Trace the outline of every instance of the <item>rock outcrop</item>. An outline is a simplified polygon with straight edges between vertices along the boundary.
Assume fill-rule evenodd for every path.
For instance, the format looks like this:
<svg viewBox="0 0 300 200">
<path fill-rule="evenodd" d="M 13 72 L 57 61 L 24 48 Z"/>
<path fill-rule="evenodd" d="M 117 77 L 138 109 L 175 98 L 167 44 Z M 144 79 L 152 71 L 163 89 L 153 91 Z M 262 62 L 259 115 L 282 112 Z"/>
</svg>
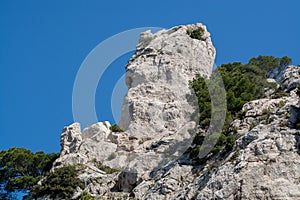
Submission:
<svg viewBox="0 0 300 200">
<path fill-rule="evenodd" d="M 204 163 L 192 163 L 187 155 L 173 161 L 156 173 L 152 180 L 143 182 L 136 187 L 132 192 L 137 199 L 229 199 L 300 199 L 300 159 L 299 150 L 300 126 L 295 123 L 300 123 L 300 110 L 299 97 L 296 93 L 298 89 L 287 88 L 281 92 L 288 92 L 289 96 L 278 97 L 275 95 L 267 99 L 263 99 L 255 100 L 245 104 L 243 107 L 244 116 L 240 119 L 235 120 L 231 126 L 242 136 L 236 141 L 231 153 L 221 157 L 216 157 Z M 292 85 L 296 79 L 285 76 L 284 80 L 288 82 Z M 300 68 L 294 67 L 293 69 L 300 73 Z M 288 68 L 286 73 L 292 70 Z"/>
<path fill-rule="evenodd" d="M 284 72 L 281 78 L 282 83 L 281 84 L 281 89 L 287 91 L 291 91 L 291 90 L 296 88 L 300 83 L 300 80 L 299 67 L 293 66 L 289 66 Z"/>
<path fill-rule="evenodd" d="M 267 91 L 267 98 L 255 100 L 247 103 L 243 106 L 243 115 L 231 123 L 231 129 L 241 136 L 236 141 L 232 150 L 225 154 L 213 156 L 203 162 L 196 159 L 191 159 L 189 154 L 194 131 L 198 122 L 192 117 L 196 109 L 197 102 L 189 87 L 189 82 L 198 74 L 205 76 L 210 76 L 215 56 L 215 50 L 210 39 L 210 35 L 202 24 L 179 26 L 153 34 L 149 31 L 142 33 L 135 53 L 126 66 L 126 83 L 128 87 L 128 92 L 124 100 L 120 125 L 126 131 L 120 132 L 114 132 L 109 122 L 100 122 L 87 127 L 81 132 L 78 122 L 64 128 L 61 138 L 61 156 L 55 162 L 52 170 L 65 165 L 81 164 L 85 166 L 80 172 L 79 178 L 86 184 L 85 190 L 97 199 L 200 199 L 300 199 L 300 193 L 300 106 L 297 86 L 300 82 L 300 67 L 288 67 L 282 76 L 282 80 L 278 90 L 283 92 L 279 95 L 272 91 Z M 192 39 L 188 33 L 199 28 L 204 32 L 199 39 Z M 84 191 L 78 187 L 74 200 Z M 269 82 L 276 81 L 270 78 Z"/>
<path fill-rule="evenodd" d="M 189 87 L 189 82 L 199 74 L 207 77 L 211 74 L 216 52 L 205 26 L 201 24 L 193 24 L 195 25 L 179 26 L 153 34 L 149 31 L 142 33 L 135 53 L 126 66 L 126 83 L 129 89 L 123 104 L 120 126 L 126 130 L 125 132 L 112 132 L 108 122 L 94 124 L 84 129 L 81 134 L 80 125 L 76 123 L 64 128 L 61 138 L 62 153 L 60 157 L 54 164 L 54 168 L 66 165 L 83 164 L 88 166 L 88 170 L 79 175 L 90 185 L 94 183 L 92 177 L 102 176 L 103 172 L 95 169 L 95 162 L 108 167 L 123 170 L 114 179 L 114 190 L 126 192 L 131 192 L 139 183 L 151 179 L 151 173 L 182 154 L 190 146 L 193 136 L 193 132 L 198 122 L 192 117 L 197 109 L 197 99 Z M 95 188 L 88 186 L 87 191 L 94 195 L 102 195 L 108 192 L 103 189 Z M 201 28 L 202 34 L 200 38 L 194 39 L 187 33 Z"/>
</svg>

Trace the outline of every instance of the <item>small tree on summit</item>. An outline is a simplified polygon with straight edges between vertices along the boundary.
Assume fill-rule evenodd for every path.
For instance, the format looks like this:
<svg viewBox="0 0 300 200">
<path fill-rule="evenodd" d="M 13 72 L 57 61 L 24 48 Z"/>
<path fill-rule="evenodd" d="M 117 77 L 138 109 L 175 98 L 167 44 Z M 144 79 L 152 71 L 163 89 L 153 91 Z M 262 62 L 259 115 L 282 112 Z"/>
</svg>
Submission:
<svg viewBox="0 0 300 200">
<path fill-rule="evenodd" d="M 191 38 L 195 39 L 202 40 L 202 39 L 204 32 L 203 28 L 200 27 L 192 31 L 188 29 L 187 32 L 187 33 Z"/>
</svg>

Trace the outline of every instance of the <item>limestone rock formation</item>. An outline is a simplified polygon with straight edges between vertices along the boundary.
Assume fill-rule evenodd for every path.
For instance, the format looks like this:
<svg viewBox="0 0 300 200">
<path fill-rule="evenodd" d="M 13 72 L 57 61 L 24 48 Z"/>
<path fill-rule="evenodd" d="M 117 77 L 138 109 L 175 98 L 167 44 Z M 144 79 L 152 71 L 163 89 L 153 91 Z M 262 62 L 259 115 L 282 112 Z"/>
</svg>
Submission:
<svg viewBox="0 0 300 200">
<path fill-rule="evenodd" d="M 189 82 L 198 74 L 205 76 L 210 76 L 214 62 L 216 52 L 205 26 L 201 24 L 192 24 L 194 25 L 179 26 L 153 34 L 149 31 L 142 33 L 135 53 L 126 66 L 126 83 L 129 89 L 123 104 L 120 126 L 127 130 L 123 132 L 113 132 L 109 129 L 110 125 L 108 122 L 94 124 L 80 132 L 80 125 L 76 123 L 64 128 L 61 139 L 62 152 L 60 157 L 54 164 L 54 168 L 62 166 L 80 163 L 88 166 L 89 170 L 93 170 L 93 176 L 97 177 L 102 174 L 95 169 L 95 162 L 114 169 L 122 169 L 121 173 L 114 179 L 114 188 L 119 191 L 129 192 L 142 181 L 151 179 L 150 172 L 157 169 L 171 160 L 181 155 L 189 146 L 193 137 L 192 130 L 196 128 L 197 122 L 192 117 L 197 108 L 197 99 L 189 87 Z M 194 39 L 187 33 L 201 28 L 202 33 L 201 38 Z M 88 188 L 88 192 L 95 195 L 101 195 L 107 191 L 93 188 Z M 87 177 L 90 172 L 86 171 L 79 177 Z"/>
<path fill-rule="evenodd" d="M 289 91 L 296 88 L 296 86 L 300 84 L 300 80 L 299 67 L 293 66 L 289 66 L 284 72 L 281 79 L 282 82 L 281 87 L 282 90 Z"/>
<path fill-rule="evenodd" d="M 196 109 L 194 104 L 198 102 L 189 87 L 189 82 L 198 74 L 205 76 L 210 76 L 216 52 L 205 26 L 201 24 L 179 26 L 153 34 L 149 31 L 142 33 L 135 53 L 126 66 L 126 83 L 128 87 L 128 92 L 124 100 L 120 125 L 126 131 L 122 132 L 112 132 L 110 122 L 100 122 L 92 125 L 81 131 L 78 122 L 64 128 L 61 137 L 61 155 L 55 162 L 52 170 L 65 165 L 80 164 L 86 166 L 80 172 L 79 177 L 87 186 L 83 189 L 97 199 L 234 199 L 300 199 L 300 157 L 299 153 L 300 139 L 300 105 L 296 87 L 300 82 L 300 67 L 290 67 L 285 70 L 278 90 L 284 93 L 278 96 L 274 91 L 269 91 L 266 98 L 252 101 L 243 105 L 243 116 L 231 123 L 231 129 L 240 135 L 233 146 L 233 150 L 224 154 L 218 154 L 202 162 L 196 159 L 191 159 L 189 154 L 193 137 L 193 131 L 198 123 L 192 116 Z M 188 33 L 199 28 L 203 30 L 202 38 L 192 39 Z M 73 199 L 79 198 L 83 191 L 78 187 Z M 276 81 L 270 78 L 269 82 Z"/>
</svg>

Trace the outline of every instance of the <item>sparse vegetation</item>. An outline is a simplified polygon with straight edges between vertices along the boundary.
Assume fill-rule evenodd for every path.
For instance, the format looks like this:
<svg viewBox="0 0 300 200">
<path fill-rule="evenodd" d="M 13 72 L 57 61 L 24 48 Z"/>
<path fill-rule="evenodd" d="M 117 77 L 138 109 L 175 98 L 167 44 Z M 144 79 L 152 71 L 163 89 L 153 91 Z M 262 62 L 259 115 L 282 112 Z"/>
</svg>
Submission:
<svg viewBox="0 0 300 200">
<path fill-rule="evenodd" d="M 231 150 L 234 145 L 235 141 L 236 140 L 235 135 L 226 135 L 222 133 L 214 132 L 216 133 L 213 133 L 208 136 L 207 143 L 206 145 L 210 145 L 208 146 L 204 146 L 203 141 L 204 143 L 204 136 L 200 135 L 196 135 L 193 141 L 193 144 L 196 144 L 196 147 L 191 150 L 190 155 L 191 158 L 197 158 L 198 155 L 202 148 L 207 148 L 215 141 L 217 141 L 214 147 L 212 148 L 211 153 L 214 155 L 218 153 L 222 150 Z"/>
<path fill-rule="evenodd" d="M 289 96 L 289 93 L 284 92 L 280 92 L 275 94 L 272 96 L 272 99 L 275 99 Z"/>
<path fill-rule="evenodd" d="M 290 115 L 287 111 L 284 115 L 285 120 L 286 119 L 289 119 Z"/>
<path fill-rule="evenodd" d="M 104 165 L 99 161 L 98 161 L 95 159 L 94 159 L 90 162 L 93 162 L 96 167 L 101 170 L 107 173 L 107 174 L 111 174 L 116 173 L 121 171 L 119 169 L 115 169 L 108 166 Z"/>
<path fill-rule="evenodd" d="M 284 101 L 280 101 L 278 105 L 279 108 L 281 108 L 285 106 L 285 102 Z"/>
<path fill-rule="evenodd" d="M 203 28 L 200 27 L 194 30 L 192 30 L 188 29 L 187 32 L 187 33 L 191 38 L 200 40 L 204 39 L 202 38 L 204 33 L 204 32 Z"/>
<path fill-rule="evenodd" d="M 256 125 L 257 127 L 258 123 L 257 121 L 253 121 L 250 126 L 250 130 L 252 130 Z"/>
<path fill-rule="evenodd" d="M 92 196 L 86 191 L 84 191 L 81 196 L 80 199 L 81 200 L 93 200 L 96 199 Z"/>
<path fill-rule="evenodd" d="M 111 126 L 110 129 L 112 132 L 124 132 L 125 130 L 117 125 L 118 124 L 115 124 Z"/>
<path fill-rule="evenodd" d="M 288 126 L 288 122 L 287 121 L 284 121 L 280 122 L 279 126 L 280 124 L 280 127 L 287 127 Z"/>
<path fill-rule="evenodd" d="M 197 190 L 194 195 L 191 199 L 192 200 L 196 200 L 198 195 L 201 193 Z"/>
<path fill-rule="evenodd" d="M 231 162 L 233 162 L 237 159 L 240 154 L 240 147 L 237 147 L 234 153 L 230 159 Z"/>
</svg>

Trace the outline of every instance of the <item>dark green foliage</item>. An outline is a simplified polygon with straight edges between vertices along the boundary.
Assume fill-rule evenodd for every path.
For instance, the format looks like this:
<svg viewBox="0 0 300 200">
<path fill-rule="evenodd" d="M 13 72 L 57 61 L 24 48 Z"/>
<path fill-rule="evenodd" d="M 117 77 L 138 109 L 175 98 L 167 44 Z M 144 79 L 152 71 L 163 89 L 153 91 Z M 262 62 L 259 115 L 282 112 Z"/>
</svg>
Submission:
<svg viewBox="0 0 300 200">
<path fill-rule="evenodd" d="M 48 195 L 52 198 L 66 199 L 70 199 L 73 195 L 75 191 L 76 187 L 84 188 L 84 183 L 80 181 L 81 180 L 77 177 L 78 171 L 76 167 L 77 166 L 67 166 L 56 169 L 54 172 L 50 172 L 46 177 L 45 176 L 42 182 L 42 185 L 36 185 L 31 189 L 30 194 L 33 198 L 44 197 L 42 196 Z"/>
<path fill-rule="evenodd" d="M 111 126 L 110 129 L 112 132 L 124 132 L 125 130 L 120 127 L 116 124 L 115 124 Z"/>
<path fill-rule="evenodd" d="M 205 137 L 199 134 L 198 134 L 194 137 L 193 142 L 193 144 L 200 145 L 202 145 L 203 141 L 204 141 Z"/>
<path fill-rule="evenodd" d="M 239 117 L 241 113 L 241 109 L 244 104 L 252 100 L 261 98 L 265 97 L 265 88 L 275 88 L 276 84 L 272 83 L 268 83 L 266 79 L 271 69 L 274 69 L 274 60 L 278 61 L 277 64 L 281 59 L 270 57 L 260 56 L 257 58 L 253 58 L 246 64 L 239 63 L 239 62 L 221 65 L 217 69 L 223 80 L 226 92 L 227 108 L 227 115 L 225 125 L 229 125 L 232 120 Z M 191 82 L 191 87 L 195 92 L 198 98 L 199 106 L 199 118 L 200 124 L 202 128 L 207 128 L 210 122 L 211 110 L 211 101 L 210 94 L 207 87 L 207 82 L 210 80 L 206 80 L 199 75 L 196 79 Z M 217 72 L 215 70 L 212 75 L 213 78 Z M 287 58 L 283 57 L 283 60 L 288 60 Z M 268 67 L 261 67 L 266 66 Z"/>
<path fill-rule="evenodd" d="M 197 158 L 198 155 L 202 148 L 202 146 L 201 145 L 197 145 L 196 147 L 191 150 L 190 155 L 191 158 Z"/>
<path fill-rule="evenodd" d="M 3 185 L 5 190 L 9 193 L 19 191 L 24 191 L 29 190 L 40 180 L 41 176 L 45 175 L 51 168 L 54 161 L 59 155 L 54 153 L 48 154 L 41 152 L 32 153 L 31 151 L 23 148 L 10 148 L 9 150 L 5 150 L 0 152 L 0 184 Z"/>
<path fill-rule="evenodd" d="M 204 33 L 204 30 L 203 29 L 199 27 L 199 28 L 196 29 L 192 31 L 188 29 L 187 32 L 187 33 L 191 38 L 195 39 L 202 40 L 202 37 Z"/>
<path fill-rule="evenodd" d="M 272 99 L 277 99 L 278 98 L 285 97 L 289 96 L 289 93 L 285 92 L 281 92 L 274 94 L 272 97 Z"/>
<path fill-rule="evenodd" d="M 190 84 L 198 98 L 199 110 L 199 123 L 200 127 L 207 130 L 211 122 L 212 112 L 216 112 L 211 109 L 215 107 L 212 103 L 210 93 L 218 93 L 220 91 L 221 84 L 215 84 L 219 73 L 222 78 L 226 92 L 227 110 L 226 118 L 222 133 L 212 133 L 209 137 L 213 138 L 215 137 L 219 137 L 217 144 L 212 148 L 211 153 L 215 154 L 223 150 L 227 151 L 231 150 L 238 135 L 230 130 L 230 125 L 233 120 L 238 118 L 242 118 L 243 114 L 241 110 L 244 104 L 252 100 L 265 97 L 265 88 L 274 89 L 276 88 L 276 84 L 267 82 L 267 77 L 273 77 L 275 78 L 280 75 L 285 68 L 291 63 L 291 59 L 287 57 L 277 58 L 270 56 L 259 56 L 256 58 L 252 58 L 246 65 L 238 62 L 220 65 L 217 69 L 219 71 L 213 71 L 211 78 L 208 80 L 198 75 Z M 206 147 L 201 146 L 205 137 L 199 135 L 194 138 L 194 142 L 197 146 L 191 151 L 191 157 L 196 157 L 201 149 Z M 210 84 L 210 90 L 214 90 L 213 92 L 208 90 L 208 84 Z M 192 31 L 188 34 L 192 35 Z M 269 113 L 265 113 L 266 117 Z M 253 123 L 253 128 L 256 124 Z"/>
<path fill-rule="evenodd" d="M 286 56 L 282 57 L 283 58 L 278 58 L 271 56 L 261 56 L 261 55 L 256 58 L 252 58 L 249 62 L 250 65 L 255 65 L 259 67 L 263 70 L 267 72 L 267 77 L 272 77 L 276 79 L 286 68 L 286 67 L 292 63 L 292 59 Z"/>
<path fill-rule="evenodd" d="M 8 191 L 14 191 L 19 189 L 24 190 L 29 190 L 33 187 L 32 186 L 36 185 L 38 181 L 39 181 L 41 177 L 24 176 L 20 176 L 20 177 L 13 178 L 9 179 L 9 180 L 5 188 Z"/>
<path fill-rule="evenodd" d="M 218 153 L 223 150 L 230 151 L 234 145 L 237 135 L 230 135 L 230 134 L 226 136 L 225 134 L 216 132 L 214 133 L 213 133 L 208 136 L 206 145 L 209 145 L 214 143 L 214 141 L 218 141 L 217 142 L 214 146 L 211 151 L 212 155 L 214 155 Z M 211 146 L 204 146 L 203 142 L 205 137 L 201 135 L 196 135 L 193 141 L 193 144 L 196 144 L 197 146 L 191 150 L 190 155 L 191 158 L 197 158 L 198 155 L 202 148 L 211 148 Z"/>
<path fill-rule="evenodd" d="M 80 199 L 81 200 L 94 200 L 94 196 L 93 198 L 88 192 L 84 191 L 81 196 Z"/>
</svg>

